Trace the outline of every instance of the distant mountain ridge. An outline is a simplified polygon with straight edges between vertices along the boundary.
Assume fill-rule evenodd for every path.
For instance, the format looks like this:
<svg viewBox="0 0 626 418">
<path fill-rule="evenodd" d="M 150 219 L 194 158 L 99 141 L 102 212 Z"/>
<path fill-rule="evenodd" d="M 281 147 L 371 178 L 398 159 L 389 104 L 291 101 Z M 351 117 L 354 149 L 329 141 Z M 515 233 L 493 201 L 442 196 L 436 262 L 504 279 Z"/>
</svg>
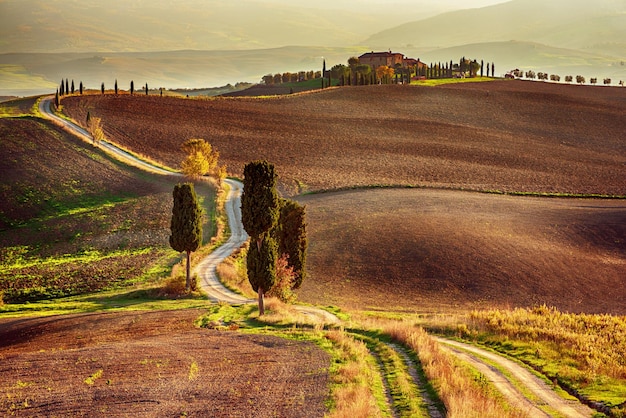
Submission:
<svg viewBox="0 0 626 418">
<path fill-rule="evenodd" d="M 450 47 L 465 44 L 515 40 L 540 43 L 556 47 L 586 50 L 592 50 L 596 53 L 606 53 L 613 54 L 620 51 L 626 55 L 626 0 L 599 0 L 591 2 L 576 0 L 552 0 L 548 2 L 539 0 L 513 0 L 508 2 L 476 9 L 460 10 L 442 14 L 429 18 L 408 23 L 377 33 L 365 40 L 362 44 L 383 48 L 409 46 L 430 49 Z M 601 49 L 602 45 L 612 45 L 605 50 Z"/>
<path fill-rule="evenodd" d="M 111 0 L 105 4 L 98 0 L 84 0 L 73 2 L 50 2 L 46 0 L 0 0 L 0 95 L 24 95 L 53 92 L 62 78 L 81 80 L 90 88 L 98 88 L 103 81 L 108 88 L 117 79 L 122 86 L 132 80 L 138 85 L 174 88 L 219 86 L 239 82 L 257 82 L 267 73 L 320 69 L 324 58 L 329 67 L 371 50 L 393 50 L 426 62 L 458 60 L 462 56 L 495 63 L 497 76 L 514 68 L 529 69 L 560 74 L 626 80 L 626 0 L 549 0 L 514 0 L 480 8 L 453 11 L 433 16 L 425 0 L 416 0 L 409 5 L 377 8 L 375 14 L 367 14 L 362 7 L 334 8 L 326 1 L 321 9 L 312 4 L 295 4 L 286 0 L 241 0 L 236 3 L 223 0 L 181 0 L 174 8 L 169 0 Z M 344 7 L 348 0 L 336 0 Z"/>
</svg>

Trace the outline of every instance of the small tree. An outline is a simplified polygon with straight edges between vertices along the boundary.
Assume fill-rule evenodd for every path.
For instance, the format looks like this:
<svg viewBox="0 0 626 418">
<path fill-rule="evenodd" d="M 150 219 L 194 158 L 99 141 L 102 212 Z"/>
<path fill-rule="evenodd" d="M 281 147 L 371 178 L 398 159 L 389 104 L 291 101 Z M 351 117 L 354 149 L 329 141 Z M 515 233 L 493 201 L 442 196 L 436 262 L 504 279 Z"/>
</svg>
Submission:
<svg viewBox="0 0 626 418">
<path fill-rule="evenodd" d="M 58 108 L 59 106 L 59 93 L 58 88 L 57 88 L 55 96 L 55 107 Z"/>
<path fill-rule="evenodd" d="M 105 86 L 104 82 L 102 82 L 101 87 L 101 92 L 103 96 L 105 92 Z"/>
<path fill-rule="evenodd" d="M 95 117 L 91 117 L 88 111 L 87 128 L 88 132 L 91 134 L 94 145 L 99 144 L 105 137 L 102 126 L 101 118 Z"/>
<path fill-rule="evenodd" d="M 130 95 L 133 95 L 134 91 L 134 81 L 131 80 L 130 85 Z"/>
<path fill-rule="evenodd" d="M 219 152 L 213 148 L 208 142 L 203 139 L 189 139 L 182 144 L 181 149 L 185 152 L 187 156 L 183 161 L 181 165 L 183 173 L 188 176 L 193 178 L 202 176 L 206 174 L 212 174 L 216 172 L 216 170 L 219 158 Z"/>
<path fill-rule="evenodd" d="M 115 81 L 114 87 L 115 95 L 119 94 L 118 93 L 118 87 L 117 78 Z"/>
<path fill-rule="evenodd" d="M 75 90 L 74 80 L 72 80 L 71 83 L 71 93 L 74 94 Z"/>
<path fill-rule="evenodd" d="M 288 263 L 288 256 L 284 254 L 276 260 L 275 271 L 276 269 L 276 276 L 274 284 L 266 294 L 269 297 L 275 297 L 286 303 L 293 303 L 296 299 L 295 293 L 293 292 L 295 276 L 293 269 Z"/>
<path fill-rule="evenodd" d="M 171 223 L 171 235 L 169 239 L 170 246 L 177 251 L 186 253 L 186 289 L 189 293 L 191 289 L 190 256 L 191 252 L 196 251 L 201 244 L 202 238 L 202 209 L 198 203 L 195 191 L 192 183 L 186 183 L 175 185 L 173 193 L 173 205 Z"/>
<path fill-rule="evenodd" d="M 145 86 L 145 94 L 148 95 L 149 93 L 148 94 L 149 90 L 148 87 L 148 83 L 146 83 Z"/>
<path fill-rule="evenodd" d="M 79 85 L 79 92 L 81 96 L 83 93 L 83 85 L 82 80 Z"/>
<path fill-rule="evenodd" d="M 565 75 L 565 80 L 567 83 L 571 83 L 573 80 L 573 76 L 569 75 L 567 75 L 566 77 Z"/>
</svg>

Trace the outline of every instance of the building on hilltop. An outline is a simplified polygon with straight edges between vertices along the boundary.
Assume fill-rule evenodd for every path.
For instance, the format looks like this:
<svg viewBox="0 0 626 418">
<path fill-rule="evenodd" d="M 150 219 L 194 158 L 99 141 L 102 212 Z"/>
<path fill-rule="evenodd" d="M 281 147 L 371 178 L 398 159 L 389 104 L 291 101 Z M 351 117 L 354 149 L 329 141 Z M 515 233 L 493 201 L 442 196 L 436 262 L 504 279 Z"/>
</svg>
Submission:
<svg viewBox="0 0 626 418">
<path fill-rule="evenodd" d="M 373 70 L 381 66 L 387 66 L 393 68 L 398 64 L 403 65 L 404 55 L 400 53 L 384 52 L 373 52 L 366 53 L 358 57 L 359 59 L 359 63 L 362 64 L 369 65 Z"/>
<path fill-rule="evenodd" d="M 427 65 L 422 62 L 418 59 L 409 58 L 405 58 L 403 54 L 399 53 L 394 53 L 390 51 L 386 52 L 373 52 L 366 53 L 358 57 L 360 64 L 364 64 L 369 66 L 374 70 L 381 66 L 385 66 L 393 68 L 400 66 L 403 68 L 416 68 L 418 69 L 427 68 Z"/>
</svg>

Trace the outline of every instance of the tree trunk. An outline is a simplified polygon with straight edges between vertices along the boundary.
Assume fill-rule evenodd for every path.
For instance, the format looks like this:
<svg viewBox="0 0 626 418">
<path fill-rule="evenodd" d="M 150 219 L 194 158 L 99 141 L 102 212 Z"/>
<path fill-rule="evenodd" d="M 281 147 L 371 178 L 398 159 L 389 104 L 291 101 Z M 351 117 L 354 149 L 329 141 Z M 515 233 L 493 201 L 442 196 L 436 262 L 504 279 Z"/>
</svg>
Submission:
<svg viewBox="0 0 626 418">
<path fill-rule="evenodd" d="M 258 289 L 258 302 L 259 316 L 263 316 L 265 312 L 264 305 L 264 294 L 263 289 L 264 288 L 260 287 Z"/>
<path fill-rule="evenodd" d="M 191 287 L 190 266 L 190 257 L 191 251 L 186 251 L 187 256 L 186 273 L 186 290 L 189 294 Z"/>
</svg>

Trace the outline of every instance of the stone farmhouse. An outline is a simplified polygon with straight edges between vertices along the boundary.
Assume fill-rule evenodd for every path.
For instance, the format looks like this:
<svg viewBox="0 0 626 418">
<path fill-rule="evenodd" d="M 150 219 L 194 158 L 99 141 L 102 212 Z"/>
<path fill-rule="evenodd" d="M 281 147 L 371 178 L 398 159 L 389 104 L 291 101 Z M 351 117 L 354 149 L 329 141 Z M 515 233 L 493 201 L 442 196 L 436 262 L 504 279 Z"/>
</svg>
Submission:
<svg viewBox="0 0 626 418">
<path fill-rule="evenodd" d="M 366 53 L 358 57 L 360 64 L 364 64 L 369 66 L 374 70 L 381 66 L 386 66 L 394 68 L 398 65 L 404 68 L 415 67 L 419 69 L 425 68 L 428 66 L 418 59 L 409 58 L 405 58 L 403 54 L 399 53 L 387 52 L 373 52 Z"/>
</svg>

